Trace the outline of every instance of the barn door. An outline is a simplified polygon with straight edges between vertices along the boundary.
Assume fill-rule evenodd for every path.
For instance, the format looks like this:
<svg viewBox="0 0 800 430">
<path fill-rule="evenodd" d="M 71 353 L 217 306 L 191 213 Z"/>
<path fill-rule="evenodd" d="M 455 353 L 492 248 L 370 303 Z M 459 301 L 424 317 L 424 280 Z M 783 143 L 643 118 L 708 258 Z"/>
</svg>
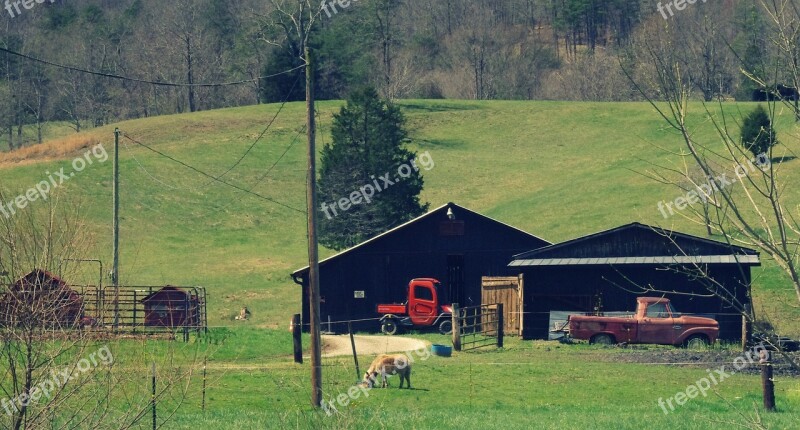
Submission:
<svg viewBox="0 0 800 430">
<path fill-rule="evenodd" d="M 504 307 L 504 317 L 505 325 L 504 330 L 506 334 L 515 335 L 521 335 L 522 322 L 523 316 L 521 304 L 522 300 L 523 279 L 521 275 L 517 277 L 482 277 L 482 305 L 487 305 L 503 303 Z"/>
<path fill-rule="evenodd" d="M 447 255 L 447 290 L 448 294 L 447 301 L 448 304 L 454 303 L 458 303 L 462 306 L 466 306 L 463 300 L 464 288 L 464 255 Z"/>
</svg>

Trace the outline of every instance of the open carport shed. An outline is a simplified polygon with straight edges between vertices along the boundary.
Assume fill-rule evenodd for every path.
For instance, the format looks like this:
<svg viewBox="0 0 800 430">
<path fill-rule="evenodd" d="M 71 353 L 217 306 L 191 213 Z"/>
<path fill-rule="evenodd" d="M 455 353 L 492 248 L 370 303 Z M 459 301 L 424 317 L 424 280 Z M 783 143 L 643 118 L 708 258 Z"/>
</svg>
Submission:
<svg viewBox="0 0 800 430">
<path fill-rule="evenodd" d="M 641 296 L 664 296 L 669 298 L 680 312 L 713 316 L 720 324 L 720 338 L 726 340 L 740 340 L 742 333 L 742 317 L 728 301 L 750 305 L 749 288 L 751 280 L 751 267 L 760 265 L 758 253 L 749 249 L 636 223 L 516 255 L 509 265 L 523 274 L 525 279 L 523 294 L 523 337 L 527 339 L 547 339 L 550 326 L 550 313 L 554 311 L 569 311 L 577 313 L 612 312 L 634 312 L 636 303 L 635 298 Z M 725 299 L 711 293 L 710 288 L 730 292 Z M 700 267 L 713 281 L 696 276 Z M 647 289 L 670 292 L 662 294 Z"/>
<path fill-rule="evenodd" d="M 357 320 L 353 325 L 354 330 L 377 331 L 379 327 L 376 310 L 378 303 L 403 303 L 406 299 L 406 287 L 412 278 L 437 278 L 444 285 L 443 302 L 456 302 L 462 305 L 479 305 L 481 301 L 481 276 L 501 276 L 513 274 L 514 270 L 507 267 L 508 262 L 516 254 L 551 244 L 531 234 L 453 203 L 448 203 L 423 215 L 320 262 L 321 322 L 324 330 L 328 329 L 327 321 Z M 291 273 L 295 282 L 302 286 L 302 319 L 304 328 L 308 328 L 308 266 Z M 347 324 L 332 324 L 329 330 L 339 332 L 347 331 Z"/>
</svg>

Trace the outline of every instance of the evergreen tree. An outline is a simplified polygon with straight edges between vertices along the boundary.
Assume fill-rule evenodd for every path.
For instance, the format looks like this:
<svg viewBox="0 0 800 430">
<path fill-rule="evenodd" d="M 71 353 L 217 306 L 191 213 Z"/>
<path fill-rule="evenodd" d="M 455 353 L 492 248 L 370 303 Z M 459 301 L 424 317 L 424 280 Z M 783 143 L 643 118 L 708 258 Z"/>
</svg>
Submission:
<svg viewBox="0 0 800 430">
<path fill-rule="evenodd" d="M 419 195 L 423 188 L 423 179 L 415 162 L 416 154 L 405 148 L 408 134 L 404 128 L 405 120 L 399 109 L 381 99 L 374 88 L 366 88 L 353 93 L 346 104 L 334 118 L 332 128 L 333 143 L 323 146 L 319 181 L 320 243 L 330 248 L 338 250 L 353 246 L 422 214 L 427 210 L 428 204 L 420 204 Z"/>
<path fill-rule="evenodd" d="M 305 100 L 305 69 L 301 67 L 303 63 L 298 50 L 293 48 L 287 49 L 281 49 L 279 48 L 272 51 L 264 68 L 263 75 L 272 77 L 261 81 L 261 93 L 262 101 L 266 103 L 277 103 L 285 100 L 290 102 Z M 278 74 L 294 68 L 298 68 L 292 72 L 283 74 Z"/>
<path fill-rule="evenodd" d="M 757 157 L 762 154 L 767 154 L 770 148 L 778 144 L 777 135 L 773 127 L 767 111 L 760 104 L 756 109 L 747 116 L 743 122 L 741 134 L 741 139 L 742 145 Z"/>
</svg>

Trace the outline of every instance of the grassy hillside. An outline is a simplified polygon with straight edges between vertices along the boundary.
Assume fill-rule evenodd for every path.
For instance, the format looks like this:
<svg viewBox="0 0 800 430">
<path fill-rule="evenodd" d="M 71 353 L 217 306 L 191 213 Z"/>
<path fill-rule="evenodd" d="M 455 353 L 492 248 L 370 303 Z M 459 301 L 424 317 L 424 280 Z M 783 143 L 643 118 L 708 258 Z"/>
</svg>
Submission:
<svg viewBox="0 0 800 430">
<path fill-rule="evenodd" d="M 666 129 L 650 105 L 638 103 L 403 101 L 401 105 L 408 118 L 416 150 L 430 152 L 436 166 L 426 173 L 423 199 L 435 206 L 452 201 L 556 242 L 637 220 L 702 236 L 703 229 L 677 216 L 665 221 L 655 206 L 660 200 L 672 200 L 683 193 L 638 174 L 653 168 L 649 163 L 679 163 L 678 158 L 665 150 L 681 147 L 677 135 Z M 305 219 L 301 213 L 229 188 L 124 139 L 120 154 L 122 175 L 121 280 L 128 284 L 204 285 L 209 289 L 209 313 L 211 325 L 229 325 L 242 304 L 253 310 L 252 324 L 262 327 L 282 327 L 299 308 L 299 290 L 287 274 L 305 264 Z M 215 175 L 223 173 L 245 153 L 278 108 L 275 104 L 136 120 L 117 124 L 124 132 L 143 143 Z M 304 104 L 288 104 L 267 134 L 225 179 L 289 206 L 304 210 Z M 60 192 L 66 198 L 83 199 L 96 244 L 92 256 L 111 262 L 111 161 L 91 166 L 71 179 Z M 50 150 L 37 154 L 43 161 L 0 161 L 0 186 L 14 196 L 44 179 L 47 173 L 66 167 L 79 152 Z M 769 262 L 755 273 L 758 306 L 772 310 L 785 322 L 782 327 L 800 334 L 800 311 L 790 308 L 794 293 Z M 111 155 L 114 127 L 105 127 L 76 136 L 54 132 L 49 146 L 80 146 L 80 142 L 101 141 Z M 320 143 L 329 142 L 330 120 L 341 103 L 320 103 Z M 779 123 L 782 139 L 795 149 L 794 125 L 788 112 Z M 783 169 L 800 170 L 800 159 L 783 164 Z M 95 269 L 87 268 L 84 283 L 96 280 Z M 725 109 L 750 109 L 751 105 L 731 105 Z"/>
</svg>

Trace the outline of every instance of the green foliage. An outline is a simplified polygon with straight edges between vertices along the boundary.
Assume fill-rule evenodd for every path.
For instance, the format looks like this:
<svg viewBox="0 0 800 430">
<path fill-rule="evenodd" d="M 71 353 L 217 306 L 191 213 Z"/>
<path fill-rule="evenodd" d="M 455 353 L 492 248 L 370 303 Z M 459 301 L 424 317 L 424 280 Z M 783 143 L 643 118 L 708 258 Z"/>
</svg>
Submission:
<svg viewBox="0 0 800 430">
<path fill-rule="evenodd" d="M 62 4 L 59 4 L 58 7 L 46 7 L 46 20 L 44 24 L 46 29 L 52 31 L 57 31 L 62 30 L 68 27 L 79 18 L 78 12 L 72 4 L 66 3 Z"/>
<path fill-rule="evenodd" d="M 412 166 L 416 154 L 403 147 L 408 136 L 404 126 L 405 120 L 398 107 L 389 104 L 381 100 L 375 89 L 367 88 L 355 92 L 338 114 L 334 115 L 332 130 L 333 143 L 323 146 L 319 183 L 320 217 L 320 242 L 327 247 L 339 250 L 355 245 L 386 230 L 394 227 L 425 212 L 428 206 L 420 203 L 419 195 L 423 188 L 423 180 L 418 170 L 410 168 L 408 177 L 402 179 L 397 169 L 403 165 Z M 389 187 L 382 177 L 387 178 L 394 183 Z"/>
<path fill-rule="evenodd" d="M 770 149 L 778 143 L 776 132 L 773 127 L 769 116 L 763 106 L 759 105 L 756 109 L 747 116 L 743 122 L 741 133 L 741 141 L 742 145 L 756 156 L 763 154 L 767 154 Z"/>
<path fill-rule="evenodd" d="M 767 59 L 767 45 L 765 39 L 766 27 L 763 17 L 759 12 L 760 6 L 752 3 L 742 2 L 737 8 L 736 14 L 737 24 L 741 30 L 734 42 L 734 48 L 739 54 L 742 62 L 741 66 L 743 70 L 757 77 L 765 77 L 765 63 Z M 751 100 L 754 92 L 761 86 L 744 76 L 736 95 L 737 100 Z"/>
<path fill-rule="evenodd" d="M 286 101 L 296 101 L 305 100 L 305 68 L 300 68 L 291 72 L 271 77 L 262 81 L 261 86 L 261 92 L 262 102 L 271 103 Z M 286 49 L 275 49 L 271 53 L 264 68 L 264 76 L 271 76 L 301 66 L 303 63 L 301 58 L 290 51 Z"/>
</svg>

